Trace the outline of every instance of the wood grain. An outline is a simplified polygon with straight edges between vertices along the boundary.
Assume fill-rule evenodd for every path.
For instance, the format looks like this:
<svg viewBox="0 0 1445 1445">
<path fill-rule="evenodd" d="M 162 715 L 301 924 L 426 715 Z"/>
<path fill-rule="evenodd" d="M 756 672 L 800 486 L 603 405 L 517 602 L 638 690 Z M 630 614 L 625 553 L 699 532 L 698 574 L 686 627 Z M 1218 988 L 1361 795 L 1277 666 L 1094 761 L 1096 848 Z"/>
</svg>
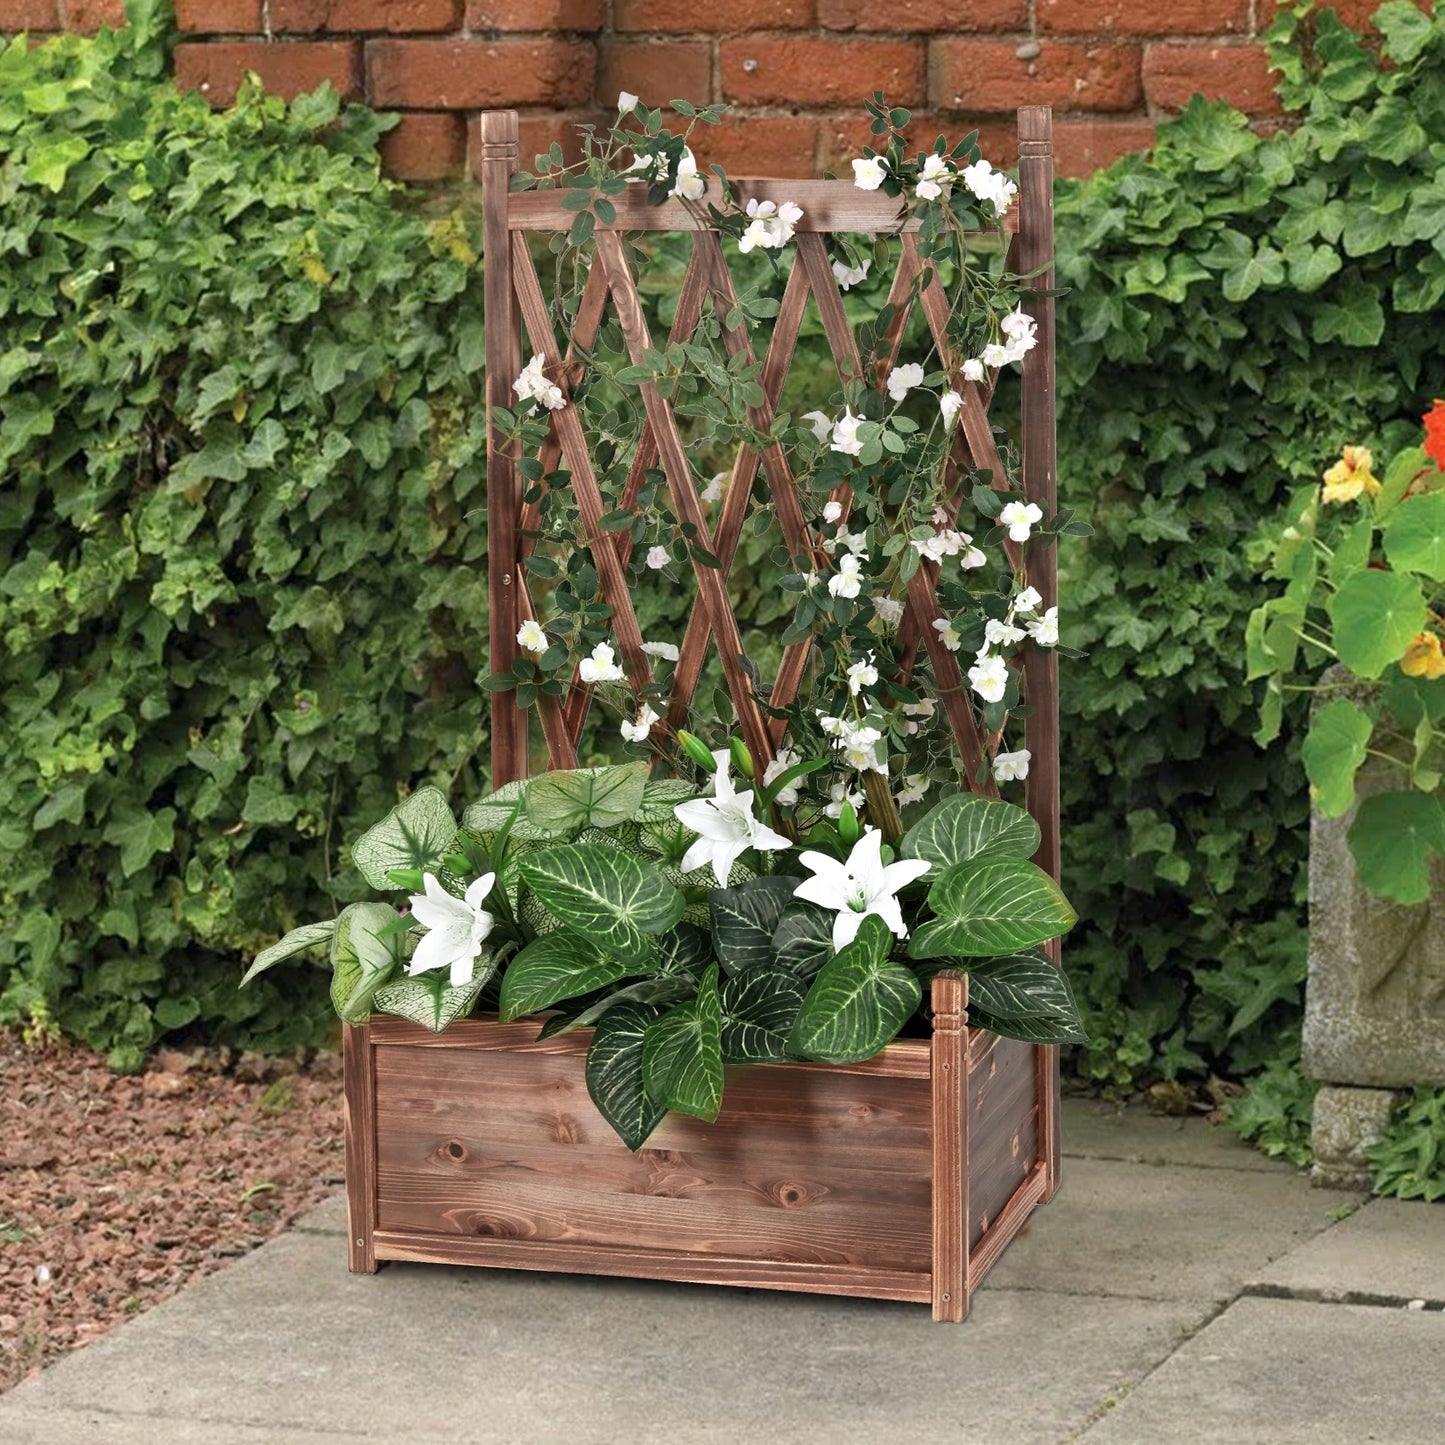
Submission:
<svg viewBox="0 0 1445 1445">
<path fill-rule="evenodd" d="M 375 1273 L 377 1265 L 373 1246 L 376 1192 L 376 1150 L 374 1056 L 366 1025 L 343 1027 L 344 1140 L 348 1226 L 348 1259 L 350 1272 Z"/>
<path fill-rule="evenodd" d="M 967 983 L 960 973 L 948 972 L 937 975 L 931 984 L 931 1007 L 933 1015 L 931 1100 L 932 1164 L 932 1312 L 935 1321 L 959 1322 L 966 1316 L 969 1302 L 968 1248 L 964 1224 L 969 1214 L 969 1114 L 965 1105 L 968 1087 L 967 1042 L 964 1013 L 967 1001 Z"/>
<path fill-rule="evenodd" d="M 969 1135 L 970 1208 L 968 1229 L 970 1244 L 976 1244 L 987 1232 L 1017 1188 L 1039 1161 L 1035 1088 L 1034 1046 L 1015 1040 L 1001 1039 L 989 1053 L 987 1061 L 970 1074 L 968 1103 Z"/>
</svg>

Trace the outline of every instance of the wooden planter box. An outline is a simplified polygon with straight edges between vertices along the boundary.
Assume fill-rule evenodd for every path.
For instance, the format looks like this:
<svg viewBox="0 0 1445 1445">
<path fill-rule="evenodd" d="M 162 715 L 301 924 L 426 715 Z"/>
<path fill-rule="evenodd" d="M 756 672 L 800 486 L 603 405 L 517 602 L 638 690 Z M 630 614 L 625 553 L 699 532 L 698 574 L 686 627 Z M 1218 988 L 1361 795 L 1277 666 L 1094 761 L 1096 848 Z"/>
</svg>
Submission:
<svg viewBox="0 0 1445 1445">
<path fill-rule="evenodd" d="M 346 1030 L 346 1130 L 350 1268 L 368 1274 L 387 1259 L 600 1274 L 931 1302 L 935 1320 L 962 1320 L 972 1290 L 1054 1183 L 1056 1111 L 1048 1051 L 962 1026 L 965 982 L 956 976 L 935 981 L 933 1039 L 897 1041 L 867 1063 L 845 1066 L 780 1064 L 729 1069 L 723 1112 L 714 1124 L 671 1114 L 639 1153 L 630 1153 L 592 1106 L 583 1076 L 590 1030 L 536 1042 L 537 1021 L 502 1024 L 486 1017 L 460 1022 L 438 1036 L 389 1017 Z"/>
</svg>

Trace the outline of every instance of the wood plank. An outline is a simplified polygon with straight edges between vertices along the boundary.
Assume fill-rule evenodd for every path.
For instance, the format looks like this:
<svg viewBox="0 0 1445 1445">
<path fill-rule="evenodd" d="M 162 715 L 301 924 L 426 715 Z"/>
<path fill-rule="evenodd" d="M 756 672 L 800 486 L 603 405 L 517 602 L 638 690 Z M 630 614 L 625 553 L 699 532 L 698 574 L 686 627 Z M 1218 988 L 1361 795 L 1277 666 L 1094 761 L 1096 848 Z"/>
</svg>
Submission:
<svg viewBox="0 0 1445 1445">
<path fill-rule="evenodd" d="M 931 1246 L 930 1084 L 922 1080 L 754 1068 L 735 1071 L 722 1115 L 713 1124 L 671 1115 L 636 1155 L 610 1134 L 587 1095 L 581 1057 L 527 1052 L 431 1050 L 391 1046 L 377 1051 L 377 1223 L 385 1230 L 567 1242 L 618 1249 L 644 1240 L 661 1249 L 782 1261 L 925 1271 Z"/>
<path fill-rule="evenodd" d="M 433 1236 L 397 1231 L 380 1231 L 376 1237 L 380 1259 L 590 1274 L 897 1300 L 924 1304 L 931 1296 L 927 1272 L 813 1264 L 797 1265 L 717 1255 L 709 1257 L 682 1252 L 642 1247 L 608 1249 L 545 1241 L 524 1241 L 462 1236 Z"/>
<path fill-rule="evenodd" d="M 962 974 L 950 971 L 935 976 L 930 987 L 933 1018 L 932 1053 L 932 1307 L 934 1321 L 960 1322 L 968 1310 L 968 1246 L 964 1229 L 969 1212 L 968 1142 L 969 1116 L 965 1103 L 968 1086 L 964 1013 L 967 1001 L 967 980 Z"/>
<path fill-rule="evenodd" d="M 375 1273 L 377 1267 L 374 1244 L 376 1185 L 376 1148 L 374 1054 L 365 1025 L 343 1027 L 344 1140 L 348 1234 L 348 1263 L 350 1272 Z"/>
<path fill-rule="evenodd" d="M 804 212 L 795 229 L 801 234 L 840 232 L 892 232 L 896 227 L 901 208 L 899 200 L 881 191 L 861 191 L 849 180 L 733 178 L 740 209 L 751 199 L 795 202 Z M 676 199 L 654 207 L 647 203 L 645 185 L 639 181 L 612 199 L 617 218 L 611 227 L 598 226 L 596 231 L 694 231 L 714 228 L 705 211 Z M 509 223 L 513 230 L 542 231 L 569 231 L 576 214 L 563 207 L 561 188 L 511 193 Z M 1015 207 L 1004 220 L 1005 231 L 1015 229 Z M 911 219 L 903 229 L 914 231 L 919 223 Z M 715 183 L 711 183 L 709 200 L 717 200 Z"/>
<path fill-rule="evenodd" d="M 1027 1222 L 1035 1207 L 1045 1201 L 1046 1171 L 1040 1164 L 1025 1179 L 1005 1206 L 987 1235 L 972 1250 L 970 1260 L 970 1277 L 973 1288 L 977 1288 L 989 1270 Z"/>
<path fill-rule="evenodd" d="M 1019 1184 L 1039 1161 L 1033 1047 L 1018 1040 L 1001 1040 L 990 1056 L 989 1066 L 972 1074 L 969 1085 L 969 1168 L 971 1181 L 968 1235 L 972 1244 L 985 1234 Z"/>
</svg>

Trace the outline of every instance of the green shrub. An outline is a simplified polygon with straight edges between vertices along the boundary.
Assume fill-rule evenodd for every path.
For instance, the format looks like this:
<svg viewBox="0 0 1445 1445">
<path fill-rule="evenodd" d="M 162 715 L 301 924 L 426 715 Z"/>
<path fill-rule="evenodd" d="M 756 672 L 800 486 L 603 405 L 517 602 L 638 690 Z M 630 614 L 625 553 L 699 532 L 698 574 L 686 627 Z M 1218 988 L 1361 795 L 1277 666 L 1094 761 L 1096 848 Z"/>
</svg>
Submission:
<svg viewBox="0 0 1445 1445">
<path fill-rule="evenodd" d="M 1384 1138 L 1366 1151 L 1376 1194 L 1404 1199 L 1422 1199 L 1429 1202 L 1445 1199 L 1445 1088 L 1419 1088 L 1396 1105 Z"/>
<path fill-rule="evenodd" d="M 1269 36 L 1290 123 L 1268 139 L 1254 134 L 1239 113 L 1197 100 L 1160 134 L 1158 149 L 1062 189 L 1058 206 L 1060 269 L 1060 478 L 1063 500 L 1093 521 L 1097 537 L 1067 554 L 1065 640 L 1092 653 L 1064 678 L 1065 879 L 1090 929 L 1065 944 L 1096 1042 L 1081 1066 L 1093 1077 L 1123 1087 L 1148 1075 L 1257 1069 L 1295 1029 L 1304 973 L 1306 790 L 1296 751 L 1303 709 L 1287 712 L 1284 742 L 1265 754 L 1251 742 L 1260 697 L 1245 681 L 1244 629 L 1249 610 L 1263 599 L 1256 536 L 1302 480 L 1313 480 L 1345 442 L 1375 444 L 1386 455 L 1418 438 L 1418 418 L 1445 385 L 1445 21 L 1398 2 L 1380 10 L 1381 55 L 1326 13 L 1302 21 L 1286 10 Z"/>
</svg>

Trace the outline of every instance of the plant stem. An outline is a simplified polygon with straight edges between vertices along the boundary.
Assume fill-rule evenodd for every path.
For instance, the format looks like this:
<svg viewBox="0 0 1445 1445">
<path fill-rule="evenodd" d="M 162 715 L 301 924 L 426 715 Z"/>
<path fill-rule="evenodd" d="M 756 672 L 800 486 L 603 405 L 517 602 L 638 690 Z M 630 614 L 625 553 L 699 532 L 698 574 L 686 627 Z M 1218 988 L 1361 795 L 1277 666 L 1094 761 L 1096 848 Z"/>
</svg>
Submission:
<svg viewBox="0 0 1445 1445">
<path fill-rule="evenodd" d="M 897 843 L 902 837 L 902 826 L 891 791 L 888 778 L 885 774 L 870 770 L 864 774 L 863 783 L 869 816 L 890 844 Z"/>
</svg>

